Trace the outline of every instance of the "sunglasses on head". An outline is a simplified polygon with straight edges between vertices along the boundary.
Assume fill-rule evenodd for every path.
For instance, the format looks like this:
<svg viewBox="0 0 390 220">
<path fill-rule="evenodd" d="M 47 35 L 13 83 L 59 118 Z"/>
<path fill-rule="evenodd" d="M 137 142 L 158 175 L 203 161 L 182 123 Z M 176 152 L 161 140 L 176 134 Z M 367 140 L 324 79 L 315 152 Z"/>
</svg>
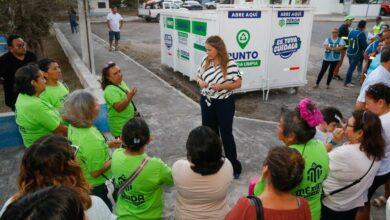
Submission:
<svg viewBox="0 0 390 220">
<path fill-rule="evenodd" d="M 108 61 L 110 62 L 107 62 L 103 68 L 105 69 L 110 68 L 116 65 L 113 61 Z"/>
</svg>

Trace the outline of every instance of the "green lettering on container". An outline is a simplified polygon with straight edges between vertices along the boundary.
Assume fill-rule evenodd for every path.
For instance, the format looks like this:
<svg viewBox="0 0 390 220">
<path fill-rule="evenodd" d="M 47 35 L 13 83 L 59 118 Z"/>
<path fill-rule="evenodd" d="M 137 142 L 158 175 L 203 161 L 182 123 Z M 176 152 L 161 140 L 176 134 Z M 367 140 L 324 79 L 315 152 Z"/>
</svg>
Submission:
<svg viewBox="0 0 390 220">
<path fill-rule="evenodd" d="M 253 67 L 257 67 L 261 65 L 261 60 L 247 60 L 243 61 L 236 61 L 237 65 L 241 68 Z"/>
<path fill-rule="evenodd" d="M 169 29 L 174 29 L 174 19 L 171 17 L 165 17 L 165 27 Z"/>
<path fill-rule="evenodd" d="M 188 38 L 188 33 L 180 32 L 178 32 L 178 35 L 179 37 Z"/>
<path fill-rule="evenodd" d="M 186 19 L 175 18 L 175 29 L 179 31 L 190 33 L 191 31 L 191 24 L 190 20 Z"/>
<path fill-rule="evenodd" d="M 206 50 L 205 46 L 194 43 L 194 48 L 201 51 L 206 52 Z"/>
<path fill-rule="evenodd" d="M 207 23 L 205 22 L 196 21 L 192 21 L 192 33 L 198 35 L 202 36 L 206 36 L 207 32 Z"/>
</svg>

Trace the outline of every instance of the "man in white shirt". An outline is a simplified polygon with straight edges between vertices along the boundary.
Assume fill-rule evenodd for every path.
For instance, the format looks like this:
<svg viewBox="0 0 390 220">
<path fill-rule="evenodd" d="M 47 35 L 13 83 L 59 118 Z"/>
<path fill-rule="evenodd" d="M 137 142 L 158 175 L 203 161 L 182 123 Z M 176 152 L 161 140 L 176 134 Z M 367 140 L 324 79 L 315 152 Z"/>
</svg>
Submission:
<svg viewBox="0 0 390 220">
<path fill-rule="evenodd" d="M 381 65 L 379 66 L 373 71 L 371 73 L 365 80 L 362 86 L 358 97 L 356 103 L 355 109 L 357 110 L 364 109 L 365 105 L 365 97 L 366 91 L 370 85 L 376 84 L 381 82 L 389 86 L 390 86 L 390 46 L 385 46 L 382 50 L 381 61 Z"/>
<path fill-rule="evenodd" d="M 112 44 L 115 37 L 115 50 L 118 50 L 118 42 L 120 38 L 120 31 L 123 25 L 123 19 L 121 15 L 117 12 L 117 7 L 113 6 L 115 7 L 112 7 L 111 11 L 107 16 L 107 25 L 109 29 L 109 45 L 110 43 L 109 51 L 112 51 Z"/>
</svg>

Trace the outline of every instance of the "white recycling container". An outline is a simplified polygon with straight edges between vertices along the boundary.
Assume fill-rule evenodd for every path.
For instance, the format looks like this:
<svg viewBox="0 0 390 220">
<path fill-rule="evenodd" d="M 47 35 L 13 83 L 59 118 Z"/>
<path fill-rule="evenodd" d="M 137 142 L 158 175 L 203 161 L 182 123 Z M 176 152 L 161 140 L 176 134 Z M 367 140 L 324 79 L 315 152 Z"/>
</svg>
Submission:
<svg viewBox="0 0 390 220">
<path fill-rule="evenodd" d="M 282 88 L 302 86 L 307 83 L 306 73 L 310 48 L 310 42 L 313 19 L 313 8 L 306 6 L 279 6 L 248 4 L 239 5 L 219 5 L 216 10 L 193 11 L 177 10 L 168 11 L 161 14 L 161 63 L 170 67 L 188 76 L 190 80 L 194 79 L 202 59 L 206 55 L 205 48 L 205 42 L 208 36 L 220 35 L 225 42 L 229 55 L 235 60 L 243 74 L 242 87 L 236 92 L 244 92 L 260 90 L 269 90 L 275 88 Z"/>
</svg>

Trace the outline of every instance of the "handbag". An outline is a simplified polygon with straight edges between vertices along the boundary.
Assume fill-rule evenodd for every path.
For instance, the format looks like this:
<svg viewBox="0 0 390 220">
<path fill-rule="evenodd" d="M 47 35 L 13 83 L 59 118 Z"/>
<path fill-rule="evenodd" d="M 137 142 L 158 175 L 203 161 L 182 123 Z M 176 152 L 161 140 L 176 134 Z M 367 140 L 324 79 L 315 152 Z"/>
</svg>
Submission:
<svg viewBox="0 0 390 220">
<path fill-rule="evenodd" d="M 131 102 L 134 108 L 134 116 L 137 117 L 142 117 L 135 104 L 132 99 Z M 112 84 L 115 86 L 125 93 L 127 96 L 127 93 L 130 92 L 126 90 L 117 85 Z"/>
<path fill-rule="evenodd" d="M 375 161 L 376 157 L 375 156 L 369 168 L 363 176 L 357 179 L 353 182 L 349 184 L 348 185 L 332 191 L 328 194 L 323 193 L 323 195 L 322 199 L 330 195 L 330 196 L 343 191 L 357 184 L 368 174 L 372 167 Z"/>
<path fill-rule="evenodd" d="M 106 186 L 108 191 L 108 197 L 114 205 L 115 203 L 115 202 L 124 190 L 132 183 L 142 170 L 149 161 L 151 159 L 148 156 L 144 158 L 141 163 L 134 172 L 130 175 L 128 179 L 119 186 L 115 186 L 112 179 L 108 179 L 104 176 L 107 180 L 106 182 Z"/>
<path fill-rule="evenodd" d="M 264 219 L 263 206 L 261 200 L 257 196 L 249 195 L 246 197 L 251 201 L 249 202 L 253 205 L 254 204 L 256 208 L 256 212 L 257 220 L 262 220 Z"/>
</svg>

